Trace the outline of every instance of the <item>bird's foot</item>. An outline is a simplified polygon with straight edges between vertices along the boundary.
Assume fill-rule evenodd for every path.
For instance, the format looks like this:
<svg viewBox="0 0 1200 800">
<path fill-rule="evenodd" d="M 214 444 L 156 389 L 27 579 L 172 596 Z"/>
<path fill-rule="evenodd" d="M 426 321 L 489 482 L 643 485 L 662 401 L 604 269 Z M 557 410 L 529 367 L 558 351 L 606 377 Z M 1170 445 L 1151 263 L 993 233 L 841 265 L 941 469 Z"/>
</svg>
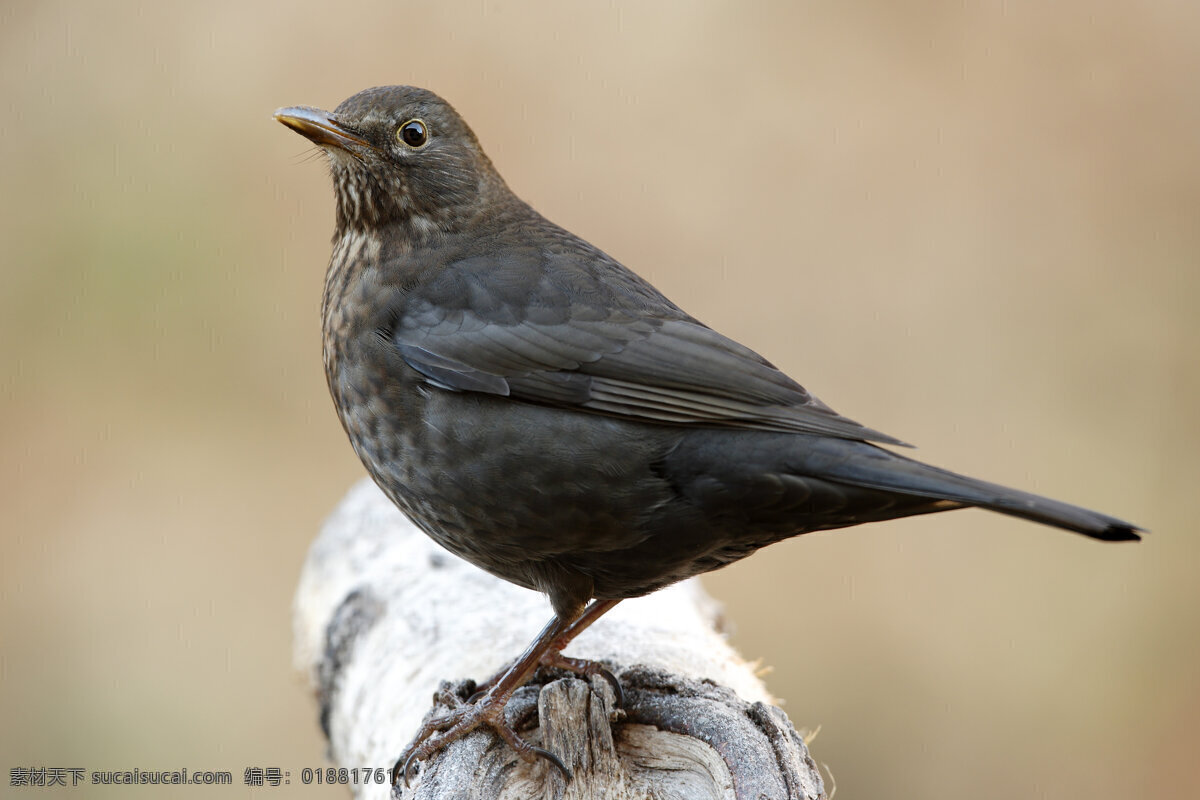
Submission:
<svg viewBox="0 0 1200 800">
<path fill-rule="evenodd" d="M 426 720 L 412 741 L 400 755 L 392 770 L 392 782 L 395 786 L 402 778 L 407 788 L 414 763 L 428 760 L 453 742 L 482 727 L 490 728 L 515 750 L 522 759 L 531 763 L 542 757 L 559 769 L 567 780 L 571 779 L 571 772 L 558 756 L 542 748 L 532 745 L 520 738 L 514 728 L 520 727 L 522 720 L 511 726 L 505 717 L 505 709 L 513 692 L 499 690 L 494 687 L 485 693 L 478 693 L 466 702 L 444 688 L 435 693 L 434 702 L 450 707 L 448 712 Z"/>
<path fill-rule="evenodd" d="M 615 706 L 619 708 L 624 706 L 624 695 L 620 682 L 612 672 L 599 662 L 592 661 L 564 656 L 559 652 L 551 652 L 542 657 L 540 664 L 543 666 L 561 669 L 586 677 L 599 676 L 609 683 L 613 691 Z"/>
<path fill-rule="evenodd" d="M 576 636 L 617 603 L 619 599 L 603 599 L 579 606 L 569 613 L 558 614 L 548 623 L 520 657 L 504 670 L 484 683 L 476 694 L 465 702 L 443 688 L 435 696 L 435 702 L 445 703 L 450 709 L 447 713 L 427 719 L 414 739 L 402 753 L 392 771 L 393 786 L 403 777 L 406 787 L 413 762 L 426 760 L 454 741 L 484 726 L 489 727 L 529 763 L 541 758 L 551 761 L 569 781 L 572 774 L 562 760 L 548 751 L 529 744 L 519 737 L 505 716 L 506 707 L 511 697 L 533 674 L 539 666 L 559 667 L 579 674 L 603 676 L 612 686 L 618 702 L 624 697 L 616 677 L 601 664 L 563 656 L 560 651 Z M 522 715 L 517 725 L 533 716 L 531 711 Z"/>
<path fill-rule="evenodd" d="M 624 694 L 619 681 L 613 673 L 602 664 L 598 662 L 564 656 L 561 652 L 553 651 L 545 654 L 538 660 L 538 666 L 559 669 L 585 677 L 598 676 L 610 684 L 614 694 L 616 707 L 624 707 Z M 477 686 L 467 702 L 474 703 L 495 687 L 511 668 L 507 667 Z"/>
</svg>

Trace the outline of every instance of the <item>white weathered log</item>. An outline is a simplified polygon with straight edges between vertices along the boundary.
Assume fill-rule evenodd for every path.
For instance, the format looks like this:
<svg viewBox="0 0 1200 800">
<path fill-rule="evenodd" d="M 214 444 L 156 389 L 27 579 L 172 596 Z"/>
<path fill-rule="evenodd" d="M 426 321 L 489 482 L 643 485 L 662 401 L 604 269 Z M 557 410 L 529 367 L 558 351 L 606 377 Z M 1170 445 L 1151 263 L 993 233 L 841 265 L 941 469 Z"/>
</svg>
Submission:
<svg viewBox="0 0 1200 800">
<path fill-rule="evenodd" d="M 490 732 L 477 732 L 454 743 L 423 767 L 403 797 L 444 798 L 803 798 L 823 798 L 822 780 L 803 742 L 748 665 L 728 645 L 718 630 L 719 609 L 694 580 L 645 597 L 621 603 L 569 646 L 569 655 L 606 662 L 621 681 L 627 697 L 623 709 L 612 710 L 612 691 L 605 682 L 540 676 L 548 685 L 523 687 L 509 704 L 509 715 L 525 715 L 538 724 L 521 730 L 522 737 L 559 755 L 574 773 L 569 783 L 545 761 L 527 764 Z M 431 708 L 430 699 L 442 681 L 490 677 L 518 654 L 552 615 L 545 597 L 492 577 L 442 550 L 411 524 L 368 480 L 354 487 L 327 522 L 308 555 L 295 601 L 295 660 L 314 682 L 333 763 L 359 772 L 359 783 L 350 786 L 358 798 L 390 797 L 390 785 L 362 781 L 363 767 L 389 769 Z"/>
</svg>

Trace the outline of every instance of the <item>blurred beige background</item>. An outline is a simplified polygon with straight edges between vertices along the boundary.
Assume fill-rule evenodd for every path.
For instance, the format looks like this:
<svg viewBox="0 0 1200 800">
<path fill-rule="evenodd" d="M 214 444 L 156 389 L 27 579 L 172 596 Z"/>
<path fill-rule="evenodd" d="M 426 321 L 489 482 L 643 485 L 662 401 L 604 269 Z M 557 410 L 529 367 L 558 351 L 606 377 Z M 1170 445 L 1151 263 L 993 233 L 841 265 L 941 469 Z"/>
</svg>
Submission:
<svg viewBox="0 0 1200 800">
<path fill-rule="evenodd" d="M 1194 514 L 1200 447 L 1200 6 L 1174 2 L 547 3 L 8 3 L 0 9 L 0 360 L 0 742 L 5 796 L 56 796 L 7 786 L 12 766 L 232 770 L 236 788 L 186 788 L 189 798 L 246 796 L 244 767 L 324 765 L 314 703 L 290 663 L 290 600 L 301 562 L 321 520 L 362 472 L 336 421 L 322 380 L 317 309 L 333 219 L 326 169 L 301 139 L 270 119 L 278 105 L 332 106 L 367 85 L 409 82 L 438 90 L 468 118 L 511 186 L 543 212 L 643 273 L 699 318 L 767 355 L 841 412 L 917 444 L 925 460 L 1122 515 L 1155 531 L 1139 546 L 1106 546 L 1010 519 L 968 511 L 792 540 L 705 580 L 736 626 L 735 644 L 773 669 L 767 679 L 798 727 L 822 728 L 811 748 L 846 798 L 1199 797 L 1200 545 Z M 255 796 L 345 797 L 341 788 L 292 786 Z M 160 797 L 149 788 L 74 791 L 74 797 Z M 826 644 L 819 653 L 792 645 L 811 630 Z"/>
</svg>

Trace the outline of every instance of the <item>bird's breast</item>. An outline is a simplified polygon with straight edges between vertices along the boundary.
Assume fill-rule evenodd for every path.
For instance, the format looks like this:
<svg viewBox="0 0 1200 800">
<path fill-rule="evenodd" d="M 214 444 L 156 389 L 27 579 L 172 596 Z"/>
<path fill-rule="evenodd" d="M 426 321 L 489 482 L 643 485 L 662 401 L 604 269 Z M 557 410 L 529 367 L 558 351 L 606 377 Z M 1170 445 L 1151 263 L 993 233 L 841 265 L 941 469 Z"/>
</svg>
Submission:
<svg viewBox="0 0 1200 800">
<path fill-rule="evenodd" d="M 327 383 L 340 419 L 355 449 L 369 469 L 397 454 L 384 444 L 391 438 L 391 432 L 382 430 L 382 424 L 403 414 L 404 409 L 391 407 L 406 393 L 397 391 L 405 376 L 397 373 L 387 354 L 387 346 L 376 333 L 386 322 L 390 298 L 380 275 L 380 243 L 378 237 L 358 232 L 348 232 L 335 240 L 326 280 L 322 304 L 323 354 Z"/>
</svg>

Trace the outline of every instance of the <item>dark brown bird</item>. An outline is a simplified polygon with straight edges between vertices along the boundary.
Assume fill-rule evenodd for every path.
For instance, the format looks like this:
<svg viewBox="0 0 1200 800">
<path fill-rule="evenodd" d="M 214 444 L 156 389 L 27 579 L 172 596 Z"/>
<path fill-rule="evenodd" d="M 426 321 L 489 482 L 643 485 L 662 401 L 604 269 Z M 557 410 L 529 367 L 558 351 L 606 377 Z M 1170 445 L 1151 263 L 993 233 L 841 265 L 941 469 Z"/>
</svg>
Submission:
<svg viewBox="0 0 1200 800">
<path fill-rule="evenodd" d="M 464 121 L 443 99 L 417 87 L 369 88 L 345 101 L 332 113 L 306 107 L 280 108 L 275 117 L 328 153 L 336 196 L 336 226 L 322 305 L 325 371 L 338 414 L 355 450 L 378 485 L 416 524 L 445 548 L 497 576 L 548 595 L 556 615 L 519 660 L 485 684 L 486 694 L 424 727 L 401 761 L 423 760 L 481 724 L 493 728 L 524 756 L 551 755 L 524 743 L 504 722 L 503 705 L 541 663 L 596 673 L 602 668 L 563 657 L 560 650 L 616 602 L 728 564 L 774 542 L 811 531 L 974 506 L 1111 541 L 1139 539 L 1137 526 L 1089 510 L 927 466 L 878 446 L 902 443 L 837 414 L 761 356 L 703 325 L 607 254 L 544 218 L 511 192 Z"/>
</svg>

